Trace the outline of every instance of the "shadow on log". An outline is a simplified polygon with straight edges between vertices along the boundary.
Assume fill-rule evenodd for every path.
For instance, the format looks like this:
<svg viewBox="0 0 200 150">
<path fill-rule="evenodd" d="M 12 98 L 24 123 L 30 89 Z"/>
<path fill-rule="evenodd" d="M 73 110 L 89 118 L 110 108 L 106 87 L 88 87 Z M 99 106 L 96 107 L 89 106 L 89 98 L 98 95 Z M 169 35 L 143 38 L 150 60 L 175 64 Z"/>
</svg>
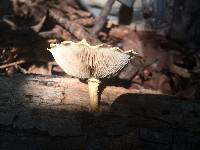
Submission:
<svg viewBox="0 0 200 150">
<path fill-rule="evenodd" d="M 88 102 L 89 97 L 86 84 L 80 82 L 76 79 L 70 78 L 43 76 L 31 76 L 17 75 L 12 78 L 0 77 L 0 149 L 13 150 L 31 150 L 46 149 L 50 150 L 77 149 L 86 149 L 93 150 L 100 149 L 126 150 L 130 149 L 139 150 L 170 150 L 196 150 L 200 145 L 200 104 L 193 101 L 182 100 L 175 97 L 163 95 L 158 95 L 158 92 L 147 90 L 130 90 L 120 87 L 109 86 L 104 89 L 101 96 L 101 100 L 102 115 L 95 116 L 88 112 L 89 105 Z"/>
</svg>

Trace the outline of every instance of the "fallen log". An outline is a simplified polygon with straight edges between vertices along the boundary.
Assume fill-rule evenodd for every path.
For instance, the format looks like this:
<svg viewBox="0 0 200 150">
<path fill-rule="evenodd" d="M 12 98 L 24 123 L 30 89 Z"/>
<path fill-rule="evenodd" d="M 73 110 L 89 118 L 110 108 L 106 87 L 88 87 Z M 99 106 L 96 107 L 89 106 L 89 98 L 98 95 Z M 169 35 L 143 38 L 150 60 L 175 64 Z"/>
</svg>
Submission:
<svg viewBox="0 0 200 150">
<path fill-rule="evenodd" d="M 17 75 L 11 78 L 0 76 L 0 149 L 16 149 L 24 150 L 28 149 L 32 150 L 39 149 L 57 150 L 70 149 L 128 149 L 141 150 L 169 149 L 178 150 L 184 149 L 195 150 L 199 146 L 200 140 L 199 128 L 200 122 L 200 104 L 194 101 L 185 100 L 170 96 L 158 94 L 159 92 L 148 90 L 142 90 L 126 89 L 121 87 L 109 86 L 102 88 L 101 101 L 101 105 L 102 113 L 97 116 L 90 113 L 89 109 L 87 85 L 77 79 L 62 77 L 23 75 Z"/>
</svg>

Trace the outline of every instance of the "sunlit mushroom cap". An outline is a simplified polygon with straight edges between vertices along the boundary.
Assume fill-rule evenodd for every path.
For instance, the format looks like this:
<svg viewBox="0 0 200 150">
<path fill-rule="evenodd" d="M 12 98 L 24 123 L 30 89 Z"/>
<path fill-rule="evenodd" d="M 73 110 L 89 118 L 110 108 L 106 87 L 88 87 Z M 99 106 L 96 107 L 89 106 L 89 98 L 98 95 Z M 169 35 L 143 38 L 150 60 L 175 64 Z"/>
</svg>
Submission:
<svg viewBox="0 0 200 150">
<path fill-rule="evenodd" d="M 115 47 L 111 47 L 107 45 L 103 44 L 98 45 L 94 46 L 89 45 L 85 40 L 81 40 L 83 41 L 75 43 L 71 41 L 65 41 L 60 44 L 56 44 L 50 45 L 52 47 L 49 50 L 52 54 L 55 60 L 62 69 L 68 74 L 75 77 L 80 78 L 85 78 L 83 79 L 95 77 L 96 78 L 104 78 L 110 75 L 114 74 L 120 70 L 130 61 L 131 57 L 130 55 L 122 52 L 119 48 Z"/>
</svg>

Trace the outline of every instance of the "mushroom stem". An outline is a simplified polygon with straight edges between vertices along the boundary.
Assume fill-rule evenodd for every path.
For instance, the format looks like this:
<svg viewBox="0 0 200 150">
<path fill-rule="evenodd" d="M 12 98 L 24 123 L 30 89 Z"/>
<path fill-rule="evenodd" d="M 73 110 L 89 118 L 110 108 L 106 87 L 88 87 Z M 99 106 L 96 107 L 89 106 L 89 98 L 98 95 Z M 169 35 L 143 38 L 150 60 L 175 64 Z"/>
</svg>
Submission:
<svg viewBox="0 0 200 150">
<path fill-rule="evenodd" d="M 99 91 L 98 89 L 100 82 L 98 79 L 94 78 L 90 78 L 88 81 L 89 97 L 90 97 L 89 104 L 90 102 L 91 111 L 94 111 L 95 112 L 99 110 L 99 97 L 98 93 Z"/>
</svg>

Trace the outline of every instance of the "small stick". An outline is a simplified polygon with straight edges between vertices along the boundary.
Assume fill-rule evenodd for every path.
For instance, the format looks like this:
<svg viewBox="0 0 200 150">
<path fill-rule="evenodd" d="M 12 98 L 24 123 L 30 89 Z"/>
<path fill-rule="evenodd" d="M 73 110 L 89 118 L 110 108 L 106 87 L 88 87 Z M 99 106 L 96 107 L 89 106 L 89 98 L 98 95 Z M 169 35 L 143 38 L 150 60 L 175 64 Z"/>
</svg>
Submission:
<svg viewBox="0 0 200 150">
<path fill-rule="evenodd" d="M 20 66 L 16 64 L 16 68 L 20 70 L 23 74 L 28 74 L 28 71 Z"/>
<path fill-rule="evenodd" d="M 42 28 L 46 19 L 46 16 L 44 16 L 39 23 L 31 27 L 31 29 L 35 31 L 36 33 L 40 31 Z"/>
<path fill-rule="evenodd" d="M 111 10 L 113 3 L 114 5 L 115 0 L 107 0 L 107 1 L 105 5 L 105 6 L 101 12 L 101 13 L 95 24 L 96 25 L 92 28 L 91 33 L 93 36 L 97 36 L 98 32 L 102 29 L 106 22 L 106 19 Z"/>
<path fill-rule="evenodd" d="M 16 24 L 12 21 L 5 17 L 4 16 L 2 20 L 6 23 L 11 26 L 11 29 L 14 30 L 16 29 Z"/>
<path fill-rule="evenodd" d="M 6 64 L 0 66 L 0 69 L 3 69 L 14 66 L 25 63 L 27 61 L 23 60 L 20 60 L 12 63 Z"/>
<path fill-rule="evenodd" d="M 60 35 L 56 33 L 53 31 L 45 31 L 37 33 L 40 34 L 38 35 L 44 38 L 58 38 L 56 39 L 60 38 L 63 38 L 62 35 Z"/>
</svg>

